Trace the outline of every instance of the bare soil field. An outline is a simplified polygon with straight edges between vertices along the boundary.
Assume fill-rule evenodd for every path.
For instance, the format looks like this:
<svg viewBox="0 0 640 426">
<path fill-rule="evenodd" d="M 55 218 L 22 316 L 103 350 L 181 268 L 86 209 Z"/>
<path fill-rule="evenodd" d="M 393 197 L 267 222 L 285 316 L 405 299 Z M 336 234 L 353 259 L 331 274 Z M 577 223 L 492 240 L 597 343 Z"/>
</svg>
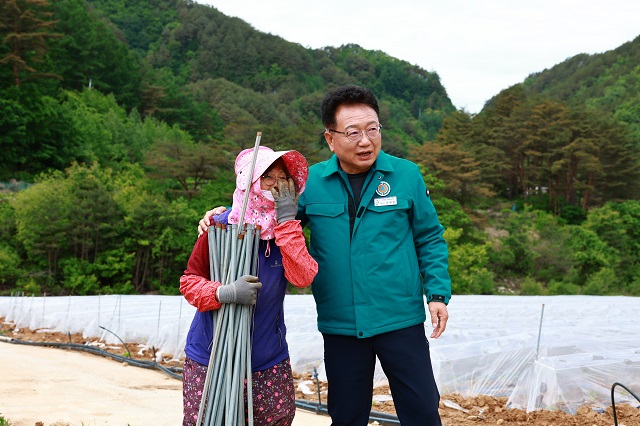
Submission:
<svg viewBox="0 0 640 426">
<path fill-rule="evenodd" d="M 507 397 L 480 396 L 465 398 L 457 394 L 441 395 L 440 411 L 444 426 L 492 425 L 513 426 L 519 425 L 554 426 L 615 426 L 612 407 L 608 407 L 604 412 L 597 412 L 588 407 L 581 407 L 574 416 L 560 411 L 537 411 L 528 413 L 517 409 L 506 410 Z M 16 330 L 14 326 L 0 318 L 0 336 L 27 342 L 73 343 L 83 345 L 90 344 L 95 347 L 99 347 L 106 352 L 121 356 L 130 356 L 135 360 L 154 361 L 154 354 L 152 350 L 140 352 L 138 344 L 116 345 L 104 345 L 94 340 L 84 338 L 81 334 L 63 334 L 24 329 Z M 626 404 L 616 404 L 617 426 L 640 426 L 640 409 Z M 311 376 L 306 374 L 295 377 L 297 382 L 304 382 L 311 394 L 298 391 L 295 398 L 313 403 L 318 403 L 317 383 Z M 371 409 L 375 412 L 395 415 L 394 401 L 390 400 L 375 403 Z M 182 368 L 182 360 L 156 359 L 159 364 L 167 368 Z M 327 382 L 319 382 L 321 403 L 326 403 Z M 390 396 L 388 387 L 375 388 L 374 395 Z M 33 401 L 34 406 L 38 405 L 38 401 Z"/>
</svg>

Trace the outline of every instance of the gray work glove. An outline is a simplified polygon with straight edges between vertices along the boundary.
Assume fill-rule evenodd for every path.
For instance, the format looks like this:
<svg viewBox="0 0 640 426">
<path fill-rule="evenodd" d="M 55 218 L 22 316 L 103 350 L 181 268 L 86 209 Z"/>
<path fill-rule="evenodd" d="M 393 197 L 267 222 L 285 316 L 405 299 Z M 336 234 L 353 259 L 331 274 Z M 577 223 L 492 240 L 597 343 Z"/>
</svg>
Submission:
<svg viewBox="0 0 640 426">
<path fill-rule="evenodd" d="M 274 185 L 271 189 L 275 202 L 275 207 L 277 222 L 280 224 L 290 220 L 294 220 L 298 211 L 298 200 L 299 194 L 296 193 L 295 186 L 293 179 L 289 178 L 288 180 L 279 180 L 277 183 L 278 188 L 277 192 Z"/>
<path fill-rule="evenodd" d="M 253 305 L 256 303 L 257 295 L 257 290 L 262 287 L 262 283 L 258 281 L 258 277 L 250 275 L 244 275 L 231 284 L 220 286 L 217 291 L 217 297 L 219 302 L 224 303 L 232 303 L 249 305 Z"/>
</svg>

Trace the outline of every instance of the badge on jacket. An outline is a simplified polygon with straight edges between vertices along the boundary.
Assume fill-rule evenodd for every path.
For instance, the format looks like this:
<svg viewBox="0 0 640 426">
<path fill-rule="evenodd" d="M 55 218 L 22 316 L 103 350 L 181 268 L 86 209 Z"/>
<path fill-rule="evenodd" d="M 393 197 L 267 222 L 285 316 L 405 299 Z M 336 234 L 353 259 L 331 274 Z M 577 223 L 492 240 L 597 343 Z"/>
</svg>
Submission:
<svg viewBox="0 0 640 426">
<path fill-rule="evenodd" d="M 396 196 L 386 197 L 391 193 L 391 188 L 389 183 L 385 181 L 381 181 L 378 185 L 376 189 L 376 194 L 380 196 L 386 198 L 378 198 L 374 199 L 374 206 L 382 206 L 395 205 L 397 204 L 397 200 Z"/>
<path fill-rule="evenodd" d="M 381 181 L 378 185 L 376 189 L 376 194 L 377 194 L 382 197 L 386 197 L 390 193 L 391 189 L 389 183 L 385 181 Z"/>
</svg>

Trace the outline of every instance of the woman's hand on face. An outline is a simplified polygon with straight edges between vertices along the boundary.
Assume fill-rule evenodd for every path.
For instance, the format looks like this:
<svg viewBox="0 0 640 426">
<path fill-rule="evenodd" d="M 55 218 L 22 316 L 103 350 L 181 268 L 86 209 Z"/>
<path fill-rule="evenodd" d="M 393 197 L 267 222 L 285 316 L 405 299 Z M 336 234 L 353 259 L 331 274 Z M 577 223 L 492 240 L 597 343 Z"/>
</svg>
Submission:
<svg viewBox="0 0 640 426">
<path fill-rule="evenodd" d="M 298 199 L 299 195 L 296 191 L 293 179 L 289 178 L 288 180 L 279 180 L 277 184 L 277 191 L 275 186 L 271 189 L 275 202 L 276 217 L 279 224 L 295 219 L 298 211 Z"/>
</svg>

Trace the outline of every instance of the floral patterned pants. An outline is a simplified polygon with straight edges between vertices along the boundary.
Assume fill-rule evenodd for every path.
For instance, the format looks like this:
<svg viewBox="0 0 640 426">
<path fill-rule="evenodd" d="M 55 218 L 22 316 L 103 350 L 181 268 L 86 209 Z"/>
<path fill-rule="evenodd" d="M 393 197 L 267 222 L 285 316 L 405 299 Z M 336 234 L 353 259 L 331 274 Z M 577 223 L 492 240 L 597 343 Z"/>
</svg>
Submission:
<svg viewBox="0 0 640 426">
<path fill-rule="evenodd" d="M 252 373 L 253 407 L 254 426 L 291 426 L 295 413 L 295 394 L 290 359 L 288 358 L 273 366 L 261 371 Z M 184 411 L 183 426 L 196 426 L 199 408 L 207 372 L 207 366 L 198 363 L 187 357 L 184 364 L 183 375 L 183 407 Z M 246 385 L 245 387 L 245 407 L 246 405 Z"/>
</svg>

